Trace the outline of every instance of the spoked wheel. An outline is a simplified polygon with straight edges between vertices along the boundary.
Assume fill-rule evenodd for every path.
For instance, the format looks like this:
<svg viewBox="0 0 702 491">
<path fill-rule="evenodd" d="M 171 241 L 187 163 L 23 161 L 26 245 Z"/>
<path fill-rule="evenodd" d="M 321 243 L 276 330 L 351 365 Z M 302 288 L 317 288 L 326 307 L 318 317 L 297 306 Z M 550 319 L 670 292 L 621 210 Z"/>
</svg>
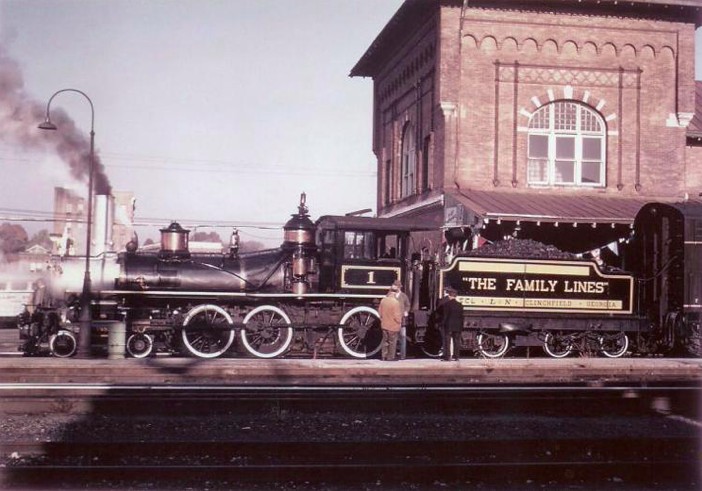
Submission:
<svg viewBox="0 0 702 491">
<path fill-rule="evenodd" d="M 235 331 L 231 327 L 233 321 L 230 315 L 222 308 L 216 305 L 208 304 L 203 304 L 191 310 L 183 321 L 182 336 L 183 343 L 189 352 L 195 356 L 202 358 L 216 358 L 228 350 L 234 341 Z"/>
<path fill-rule="evenodd" d="M 342 318 L 337 333 L 340 347 L 347 354 L 356 358 L 370 358 L 379 352 L 381 348 L 382 338 L 382 331 L 380 325 L 380 317 L 378 313 L 375 309 L 364 306 L 358 306 L 348 311 Z"/>
<path fill-rule="evenodd" d="M 432 358 L 437 358 L 443 356 L 443 334 L 440 329 L 432 328 L 428 328 L 425 335 L 424 340 L 420 345 L 422 352 L 426 355 Z"/>
<path fill-rule="evenodd" d="M 554 358 L 563 358 L 569 356 L 573 350 L 573 341 L 571 336 L 558 332 L 549 332 L 544 336 L 543 349 L 548 355 Z"/>
<path fill-rule="evenodd" d="M 134 358 L 144 358 L 149 356 L 153 350 L 153 339 L 150 335 L 142 333 L 134 333 L 127 339 L 126 348 L 129 355 Z"/>
<path fill-rule="evenodd" d="M 293 330 L 290 319 L 284 311 L 274 306 L 264 305 L 253 309 L 244 319 L 245 328 L 241 330 L 241 340 L 244 347 L 251 355 L 261 358 L 273 358 L 280 355 L 289 349 L 293 339 Z"/>
<path fill-rule="evenodd" d="M 627 335 L 621 331 L 617 333 L 607 333 L 599 336 L 600 351 L 605 356 L 611 358 L 618 358 L 623 356 L 627 352 L 629 345 L 629 339 Z"/>
<path fill-rule="evenodd" d="M 65 330 L 61 330 L 50 337 L 49 345 L 50 351 L 53 356 L 64 358 L 72 356 L 77 351 L 77 342 L 73 333 Z"/>
<path fill-rule="evenodd" d="M 503 334 L 479 333 L 476 338 L 478 347 L 478 351 L 483 357 L 490 358 L 499 358 L 504 356 L 509 347 L 509 339 L 507 335 Z"/>
</svg>

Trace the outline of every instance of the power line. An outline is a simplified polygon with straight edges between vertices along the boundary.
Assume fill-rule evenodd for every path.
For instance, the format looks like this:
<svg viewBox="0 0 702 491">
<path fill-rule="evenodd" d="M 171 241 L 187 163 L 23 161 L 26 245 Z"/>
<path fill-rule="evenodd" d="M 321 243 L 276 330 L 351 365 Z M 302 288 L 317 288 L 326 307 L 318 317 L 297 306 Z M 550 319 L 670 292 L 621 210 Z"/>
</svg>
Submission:
<svg viewBox="0 0 702 491">
<path fill-rule="evenodd" d="M 101 163 L 107 168 L 120 169 L 136 169 L 150 171 L 160 171 L 165 170 L 177 172 L 220 173 L 261 174 L 294 175 L 313 175 L 317 176 L 373 178 L 377 176 L 377 170 L 344 170 L 324 169 L 308 167 L 292 167 L 279 164 L 273 166 L 259 163 L 238 163 L 215 160 L 141 156 L 100 152 Z M 22 158 L 0 154 L 0 161 L 7 161 L 36 164 L 40 163 L 41 159 Z M 118 163 L 114 161 L 123 161 L 126 163 Z"/>
</svg>

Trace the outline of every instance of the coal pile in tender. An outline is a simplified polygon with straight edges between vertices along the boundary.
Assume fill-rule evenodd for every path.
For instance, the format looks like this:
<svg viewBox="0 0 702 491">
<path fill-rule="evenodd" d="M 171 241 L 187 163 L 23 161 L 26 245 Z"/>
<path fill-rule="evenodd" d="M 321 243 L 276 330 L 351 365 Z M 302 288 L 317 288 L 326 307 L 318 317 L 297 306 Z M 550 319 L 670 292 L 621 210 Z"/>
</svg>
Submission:
<svg viewBox="0 0 702 491">
<path fill-rule="evenodd" d="M 562 251 L 554 246 L 529 239 L 510 239 L 487 244 L 468 252 L 464 255 L 471 256 L 509 258 L 550 259 L 566 259 L 568 260 L 577 259 L 576 255 L 571 253 Z"/>
</svg>

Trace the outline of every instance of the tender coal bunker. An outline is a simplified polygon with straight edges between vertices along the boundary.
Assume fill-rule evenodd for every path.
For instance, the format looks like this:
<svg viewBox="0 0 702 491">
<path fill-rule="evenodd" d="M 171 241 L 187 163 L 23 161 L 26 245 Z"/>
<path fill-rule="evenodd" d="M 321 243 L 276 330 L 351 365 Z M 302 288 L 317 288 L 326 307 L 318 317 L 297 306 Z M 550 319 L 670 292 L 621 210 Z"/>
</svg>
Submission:
<svg viewBox="0 0 702 491">
<path fill-rule="evenodd" d="M 475 257 L 521 258 L 534 259 L 577 259 L 576 255 L 572 253 L 562 251 L 555 246 L 546 244 L 530 239 L 512 239 L 486 244 L 465 254 L 468 256 Z"/>
</svg>

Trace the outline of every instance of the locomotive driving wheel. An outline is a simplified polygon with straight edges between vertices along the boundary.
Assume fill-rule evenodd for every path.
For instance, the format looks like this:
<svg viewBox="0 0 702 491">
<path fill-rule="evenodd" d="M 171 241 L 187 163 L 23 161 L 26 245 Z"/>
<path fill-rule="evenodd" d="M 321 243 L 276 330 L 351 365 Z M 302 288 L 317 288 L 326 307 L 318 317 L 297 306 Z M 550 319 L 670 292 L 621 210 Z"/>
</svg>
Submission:
<svg viewBox="0 0 702 491">
<path fill-rule="evenodd" d="M 500 358 L 504 356 L 509 347 L 509 337 L 504 334 L 496 334 L 481 332 L 476 336 L 478 351 L 483 357 L 490 358 Z"/>
<path fill-rule="evenodd" d="M 616 333 L 607 333 L 599 336 L 600 351 L 605 357 L 612 358 L 618 358 L 623 356 L 627 352 L 629 345 L 629 337 L 623 332 Z"/>
<path fill-rule="evenodd" d="M 560 332 L 549 332 L 544 336 L 543 347 L 544 351 L 550 356 L 554 358 L 564 358 L 570 355 L 573 350 L 573 341 L 571 336 Z"/>
<path fill-rule="evenodd" d="M 250 354 L 259 358 L 273 358 L 279 356 L 289 349 L 293 339 L 293 330 L 290 319 L 286 313 L 278 307 L 268 305 L 264 305 L 256 308 L 247 314 L 244 320 L 245 327 L 241 331 L 241 340 L 244 347 Z"/>
<path fill-rule="evenodd" d="M 189 352 L 195 356 L 202 358 L 215 358 L 227 351 L 234 341 L 235 332 L 231 327 L 233 321 L 230 315 L 222 308 L 216 305 L 208 304 L 203 304 L 189 311 L 183 322 L 182 335 L 182 341 Z"/>
<path fill-rule="evenodd" d="M 49 345 L 50 351 L 53 356 L 64 358 L 72 356 L 77 351 L 77 342 L 75 336 L 70 332 L 65 330 L 61 330 L 50 337 Z"/>
<path fill-rule="evenodd" d="M 380 325 L 380 317 L 378 313 L 375 309 L 364 306 L 358 306 L 348 311 L 342 318 L 337 333 L 340 347 L 347 354 L 355 358 L 370 358 L 379 352 L 381 348 L 382 338 L 382 331 Z"/>
</svg>

